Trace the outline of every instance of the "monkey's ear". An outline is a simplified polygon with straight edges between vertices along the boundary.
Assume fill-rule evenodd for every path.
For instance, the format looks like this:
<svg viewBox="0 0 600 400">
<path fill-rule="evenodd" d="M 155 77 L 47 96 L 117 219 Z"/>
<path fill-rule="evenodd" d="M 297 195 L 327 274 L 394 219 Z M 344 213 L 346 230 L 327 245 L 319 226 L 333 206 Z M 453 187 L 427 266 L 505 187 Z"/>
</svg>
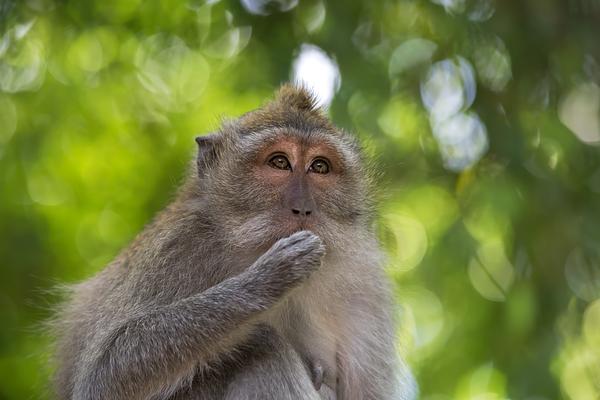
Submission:
<svg viewBox="0 0 600 400">
<path fill-rule="evenodd" d="M 289 84 L 285 84 L 280 88 L 275 100 L 285 106 L 289 106 L 300 110 L 311 111 L 317 109 L 317 102 L 315 96 L 307 88 L 300 86 Z"/>
<path fill-rule="evenodd" d="M 196 162 L 199 176 L 203 176 L 207 169 L 216 162 L 217 155 L 216 148 L 219 138 L 218 134 L 210 134 L 203 136 L 198 136 L 194 139 L 198 145 L 198 149 L 197 158 Z"/>
</svg>

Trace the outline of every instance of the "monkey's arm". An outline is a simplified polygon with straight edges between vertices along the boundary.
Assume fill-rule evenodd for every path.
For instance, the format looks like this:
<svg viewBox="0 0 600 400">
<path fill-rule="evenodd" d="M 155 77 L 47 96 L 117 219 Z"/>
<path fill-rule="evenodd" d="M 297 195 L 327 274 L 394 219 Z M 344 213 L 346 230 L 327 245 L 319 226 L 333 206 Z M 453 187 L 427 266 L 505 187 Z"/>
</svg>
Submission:
<svg viewBox="0 0 600 400">
<path fill-rule="evenodd" d="M 142 399 L 173 388 L 180 379 L 190 376 L 198 365 L 205 365 L 243 340 L 252 320 L 280 300 L 288 290 L 302 282 L 319 266 L 324 250 L 321 240 L 310 232 L 299 232 L 276 243 L 251 266 L 239 275 L 229 278 L 201 293 L 163 307 L 144 311 L 122 322 L 98 332 L 82 356 L 74 383 L 73 400 L 113 399 Z"/>
</svg>

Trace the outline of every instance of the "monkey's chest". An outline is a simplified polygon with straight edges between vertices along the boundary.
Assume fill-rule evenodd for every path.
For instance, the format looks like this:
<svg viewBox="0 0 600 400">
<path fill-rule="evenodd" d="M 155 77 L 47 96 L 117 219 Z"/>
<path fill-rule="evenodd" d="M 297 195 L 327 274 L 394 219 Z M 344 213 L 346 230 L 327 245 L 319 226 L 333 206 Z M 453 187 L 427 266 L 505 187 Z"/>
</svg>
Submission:
<svg viewBox="0 0 600 400">
<path fill-rule="evenodd" d="M 336 330 L 336 313 L 327 313 L 325 306 L 318 309 L 305 302 L 300 306 L 296 304 L 296 308 L 286 310 L 287 317 L 282 319 L 286 322 L 282 330 L 283 335 L 304 361 L 312 379 L 318 382 L 318 386 L 324 386 L 319 392 L 323 399 L 335 399 L 335 395 L 337 376 L 337 366 L 336 359 L 339 330 Z M 332 395 L 327 394 L 330 390 Z"/>
</svg>

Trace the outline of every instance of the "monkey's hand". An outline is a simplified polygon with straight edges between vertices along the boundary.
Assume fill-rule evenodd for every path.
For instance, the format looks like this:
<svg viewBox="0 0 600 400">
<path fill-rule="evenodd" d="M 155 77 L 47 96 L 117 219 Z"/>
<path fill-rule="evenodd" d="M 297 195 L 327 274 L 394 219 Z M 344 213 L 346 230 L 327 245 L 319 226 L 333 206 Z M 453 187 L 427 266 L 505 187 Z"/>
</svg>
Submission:
<svg viewBox="0 0 600 400">
<path fill-rule="evenodd" d="M 263 287 L 273 291 L 272 295 L 280 295 L 287 290 L 293 288 L 307 279 L 313 272 L 319 268 L 321 264 L 321 260 L 325 253 L 325 248 L 321 239 L 310 231 L 301 231 L 279 240 L 252 265 L 250 269 L 257 277 L 265 283 Z"/>
</svg>

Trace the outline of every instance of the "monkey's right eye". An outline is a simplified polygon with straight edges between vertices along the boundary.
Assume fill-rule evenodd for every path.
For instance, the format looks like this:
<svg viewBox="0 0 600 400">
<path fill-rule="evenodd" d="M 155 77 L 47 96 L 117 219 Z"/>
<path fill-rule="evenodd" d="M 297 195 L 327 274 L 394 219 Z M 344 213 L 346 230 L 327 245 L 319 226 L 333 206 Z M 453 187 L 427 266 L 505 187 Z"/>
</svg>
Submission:
<svg viewBox="0 0 600 400">
<path fill-rule="evenodd" d="M 285 156 L 281 155 L 275 155 L 269 159 L 268 164 L 272 167 L 277 169 L 286 170 L 291 170 L 291 166 L 288 160 Z"/>
</svg>

